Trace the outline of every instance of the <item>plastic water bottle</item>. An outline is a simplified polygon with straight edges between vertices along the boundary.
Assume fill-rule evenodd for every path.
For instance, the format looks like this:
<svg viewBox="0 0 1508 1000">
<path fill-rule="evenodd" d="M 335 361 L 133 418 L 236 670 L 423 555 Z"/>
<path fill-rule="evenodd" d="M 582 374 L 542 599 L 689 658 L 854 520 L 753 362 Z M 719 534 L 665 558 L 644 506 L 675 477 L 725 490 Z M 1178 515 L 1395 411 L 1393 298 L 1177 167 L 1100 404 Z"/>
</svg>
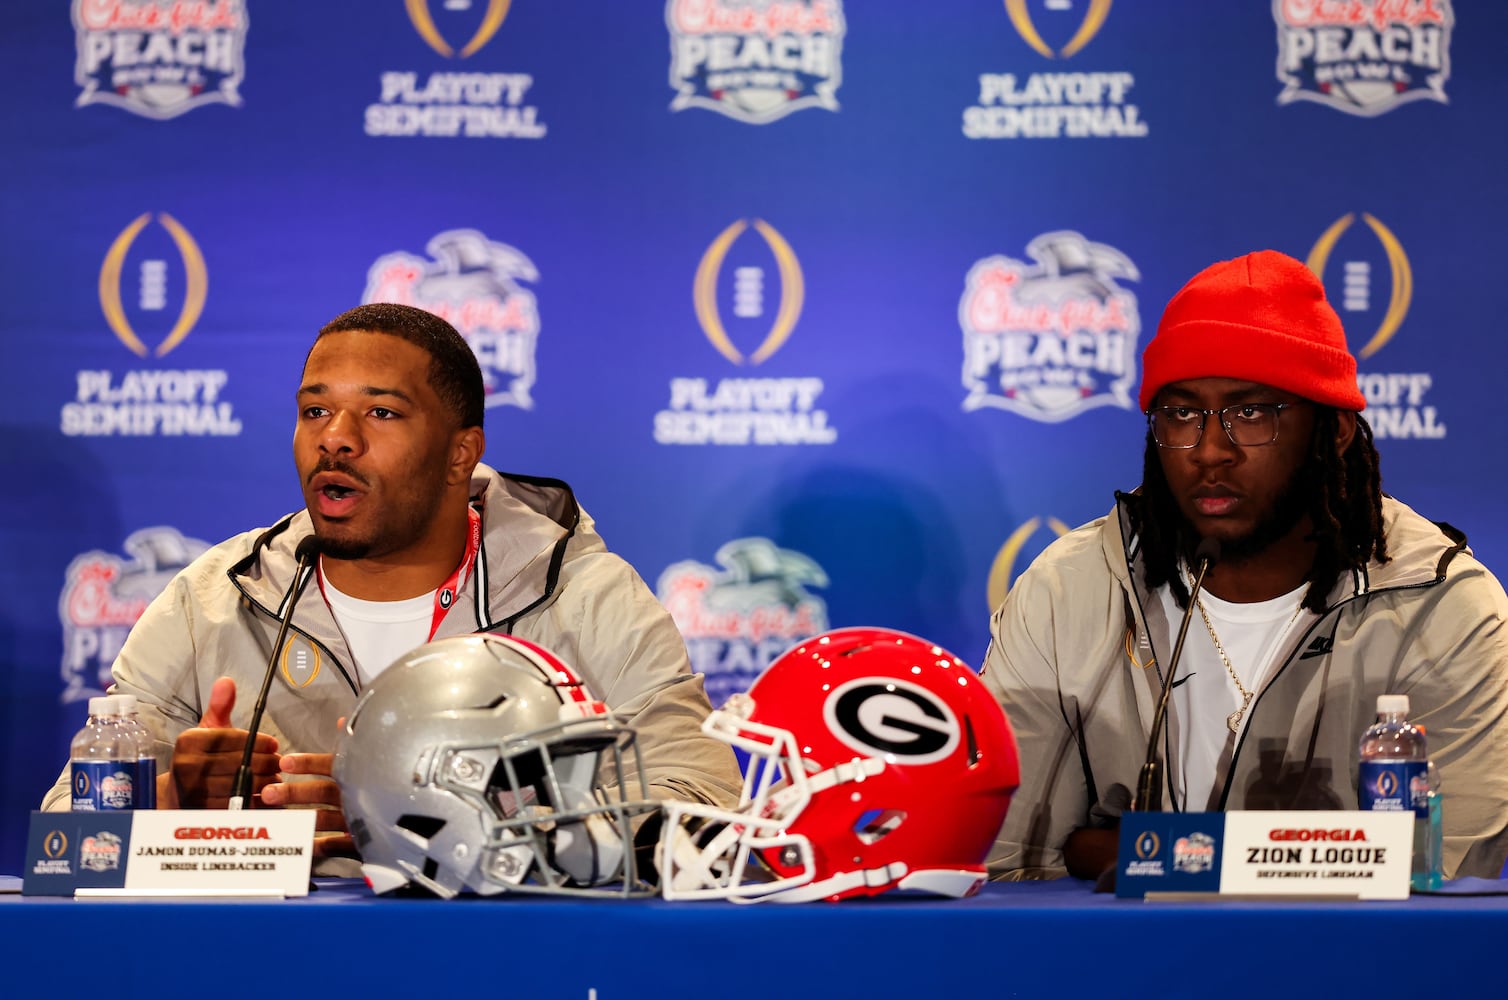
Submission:
<svg viewBox="0 0 1508 1000">
<path fill-rule="evenodd" d="M 97 697 L 89 699 L 89 719 L 72 741 L 70 756 L 72 791 L 72 810 L 79 811 L 128 810 L 137 807 L 137 774 L 139 759 L 138 743 L 134 734 L 122 724 L 118 705 L 112 697 Z"/>
<path fill-rule="evenodd" d="M 1428 765 L 1429 840 L 1428 849 L 1430 879 L 1426 888 L 1438 889 L 1443 876 L 1443 804 L 1442 786 L 1435 764 L 1431 761 Z"/>
<path fill-rule="evenodd" d="M 154 809 L 156 805 L 156 762 L 154 740 L 150 732 L 140 720 L 137 697 L 129 694 L 118 694 L 111 696 L 117 703 L 122 725 L 130 731 L 137 744 L 137 768 L 135 777 L 136 809 Z"/>
<path fill-rule="evenodd" d="M 1438 824 L 1431 823 L 1430 780 L 1425 730 L 1408 722 L 1409 700 L 1406 695 L 1380 695 L 1376 701 L 1377 722 L 1363 733 L 1359 746 L 1359 803 L 1362 810 L 1387 811 L 1411 811 L 1414 815 L 1411 885 L 1416 890 L 1438 889 L 1440 884 L 1439 849 L 1431 840 L 1437 839 Z"/>
</svg>

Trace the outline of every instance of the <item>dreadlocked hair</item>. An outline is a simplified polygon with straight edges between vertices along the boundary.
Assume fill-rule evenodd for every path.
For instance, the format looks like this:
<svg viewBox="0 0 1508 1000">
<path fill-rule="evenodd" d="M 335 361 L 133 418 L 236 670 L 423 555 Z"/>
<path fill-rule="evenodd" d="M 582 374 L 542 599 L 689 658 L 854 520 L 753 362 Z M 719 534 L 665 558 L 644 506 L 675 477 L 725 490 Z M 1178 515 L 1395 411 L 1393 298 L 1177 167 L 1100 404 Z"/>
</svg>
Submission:
<svg viewBox="0 0 1508 1000">
<path fill-rule="evenodd" d="M 1352 442 L 1342 454 L 1337 446 L 1338 418 L 1334 408 L 1316 406 L 1313 432 L 1305 462 L 1297 474 L 1299 486 L 1309 498 L 1306 510 L 1314 530 L 1309 537 L 1316 542 L 1315 556 L 1304 582 L 1308 585 L 1302 607 L 1323 614 L 1327 596 L 1342 573 L 1358 569 L 1373 559 L 1382 564 L 1389 561 L 1382 520 L 1379 460 L 1369 424 L 1358 414 Z M 1190 536 L 1162 471 L 1159 448 L 1149 430 L 1146 440 L 1141 494 L 1128 504 L 1133 528 L 1138 536 L 1147 588 L 1169 586 L 1179 608 L 1187 608 L 1190 593 L 1179 568 L 1181 560 L 1191 561 L 1198 539 Z"/>
</svg>

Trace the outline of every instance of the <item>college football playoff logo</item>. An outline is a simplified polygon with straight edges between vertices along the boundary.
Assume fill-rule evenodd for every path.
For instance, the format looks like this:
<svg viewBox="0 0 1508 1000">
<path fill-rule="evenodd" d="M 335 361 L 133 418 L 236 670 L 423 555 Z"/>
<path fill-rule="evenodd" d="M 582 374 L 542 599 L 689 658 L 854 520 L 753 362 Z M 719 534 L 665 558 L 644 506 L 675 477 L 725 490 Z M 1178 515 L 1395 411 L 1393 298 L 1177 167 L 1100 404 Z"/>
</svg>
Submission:
<svg viewBox="0 0 1508 1000">
<path fill-rule="evenodd" d="M 1026 0 L 1005 0 L 1005 8 L 1014 27 L 1023 40 L 1043 57 L 1050 59 L 1057 55 L 1065 59 L 1072 57 L 1091 41 L 1103 26 L 1113 0 L 1090 0 L 1086 13 L 1069 42 L 1056 54 L 1040 35 L 1029 13 Z M 1055 5 L 1060 9 L 1068 9 L 1066 2 Z"/>
<path fill-rule="evenodd" d="M 124 263 L 135 241 L 152 220 L 152 213 L 143 213 L 126 226 L 109 247 L 99 275 L 98 288 L 101 307 L 108 324 L 119 340 L 140 357 L 165 356 L 187 337 L 200 317 L 206 301 L 208 280 L 203 255 L 193 237 L 174 217 L 166 213 L 158 213 L 157 220 L 170 236 L 181 258 L 184 288 L 183 301 L 178 315 L 170 331 L 154 349 L 149 349 L 128 320 L 123 302 L 122 279 Z M 144 309 L 161 309 L 165 301 L 167 280 L 166 263 L 158 259 L 142 262 L 140 298 Z"/>
<path fill-rule="evenodd" d="M 1044 522 L 1042 517 L 1032 517 L 1021 525 L 1010 535 L 997 553 L 990 570 L 987 585 L 987 597 L 990 612 L 998 608 L 1003 601 L 1015 576 L 1015 566 L 1026 542 L 1035 535 Z M 1056 538 L 1068 534 L 1069 526 L 1055 517 L 1048 517 L 1046 523 Z"/>
<path fill-rule="evenodd" d="M 1366 342 L 1356 353 L 1359 360 L 1370 358 L 1390 340 L 1401 325 L 1411 304 L 1413 282 L 1411 266 L 1401 243 L 1388 227 L 1369 213 L 1362 213 L 1362 219 L 1375 236 L 1384 252 L 1389 271 L 1388 299 L 1379 324 Z M 1347 261 L 1345 268 L 1345 285 L 1340 300 L 1342 310 L 1349 312 L 1369 312 L 1372 284 L 1370 267 L 1364 260 Z M 1328 227 L 1310 250 L 1306 263 L 1323 284 L 1326 278 L 1326 268 L 1337 243 L 1356 220 L 1355 212 L 1345 214 Z"/>
<path fill-rule="evenodd" d="M 433 18 L 427 0 L 405 0 L 405 8 L 416 31 L 431 48 L 448 59 L 458 54 L 442 35 Z M 459 51 L 459 58 L 467 58 L 482 48 L 497 32 L 507 15 L 512 0 L 488 0 L 480 24 L 471 38 Z M 452 0 L 447 0 L 445 7 L 449 10 L 459 9 L 464 10 L 470 7 L 469 0 L 461 0 L 460 4 Z"/>
<path fill-rule="evenodd" d="M 696 271 L 693 293 L 695 312 L 704 334 L 715 349 L 732 363 L 758 365 L 773 355 L 788 339 L 799 318 L 804 300 L 804 282 L 799 262 L 788 243 L 777 230 L 762 219 L 754 219 L 753 228 L 763 239 L 776 263 L 780 284 L 779 305 L 768 331 L 758 346 L 746 356 L 731 341 L 718 306 L 718 287 L 724 261 L 730 248 L 749 226 L 745 220 L 737 220 L 719 234 L 705 252 Z M 747 318 L 758 317 L 763 310 L 764 274 L 762 268 L 739 267 L 735 276 L 735 316 Z"/>
</svg>

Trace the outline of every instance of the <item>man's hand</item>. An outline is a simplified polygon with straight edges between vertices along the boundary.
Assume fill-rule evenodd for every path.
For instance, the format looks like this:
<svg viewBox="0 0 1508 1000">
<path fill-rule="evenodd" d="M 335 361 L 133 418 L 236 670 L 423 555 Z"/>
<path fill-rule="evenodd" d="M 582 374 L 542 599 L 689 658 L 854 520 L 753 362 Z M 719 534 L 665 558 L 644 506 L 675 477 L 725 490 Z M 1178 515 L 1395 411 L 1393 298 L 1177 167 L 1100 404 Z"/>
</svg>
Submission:
<svg viewBox="0 0 1508 1000">
<path fill-rule="evenodd" d="M 158 808 L 225 809 L 244 753 L 249 731 L 231 727 L 230 718 L 236 696 L 235 681 L 221 677 L 212 686 L 208 706 L 197 727 L 186 730 L 176 738 L 170 771 L 158 778 Z M 278 769 L 277 739 L 269 734 L 258 733 L 252 759 L 253 793 L 261 790 L 276 778 Z"/>
<path fill-rule="evenodd" d="M 353 839 L 348 833 L 341 807 L 341 793 L 338 785 L 332 780 L 333 753 L 294 753 L 280 757 L 280 768 L 284 774 L 318 776 L 312 779 L 270 783 L 262 789 L 262 801 L 265 806 L 312 805 L 320 807 L 316 813 L 313 857 L 358 857 Z"/>
<path fill-rule="evenodd" d="M 1098 828 L 1077 828 L 1069 835 L 1064 848 L 1065 865 L 1070 875 L 1080 879 L 1094 880 L 1116 866 L 1119 834 L 1118 827 L 1104 829 Z"/>
</svg>

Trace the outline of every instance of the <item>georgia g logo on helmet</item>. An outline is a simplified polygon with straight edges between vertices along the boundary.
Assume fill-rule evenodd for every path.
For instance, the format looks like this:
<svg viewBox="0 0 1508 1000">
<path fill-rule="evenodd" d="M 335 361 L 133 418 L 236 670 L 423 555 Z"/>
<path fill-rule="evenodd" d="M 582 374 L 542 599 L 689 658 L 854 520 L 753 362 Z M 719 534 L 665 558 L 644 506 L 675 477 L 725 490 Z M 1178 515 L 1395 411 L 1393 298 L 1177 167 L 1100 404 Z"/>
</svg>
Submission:
<svg viewBox="0 0 1508 1000">
<path fill-rule="evenodd" d="M 893 678 L 872 677 L 850 680 L 832 691 L 824 705 L 824 718 L 833 734 L 845 745 L 867 756 L 883 756 L 904 764 L 923 764 L 945 759 L 957 746 L 960 739 L 960 726 L 954 713 L 943 701 L 923 687 Z"/>
</svg>

